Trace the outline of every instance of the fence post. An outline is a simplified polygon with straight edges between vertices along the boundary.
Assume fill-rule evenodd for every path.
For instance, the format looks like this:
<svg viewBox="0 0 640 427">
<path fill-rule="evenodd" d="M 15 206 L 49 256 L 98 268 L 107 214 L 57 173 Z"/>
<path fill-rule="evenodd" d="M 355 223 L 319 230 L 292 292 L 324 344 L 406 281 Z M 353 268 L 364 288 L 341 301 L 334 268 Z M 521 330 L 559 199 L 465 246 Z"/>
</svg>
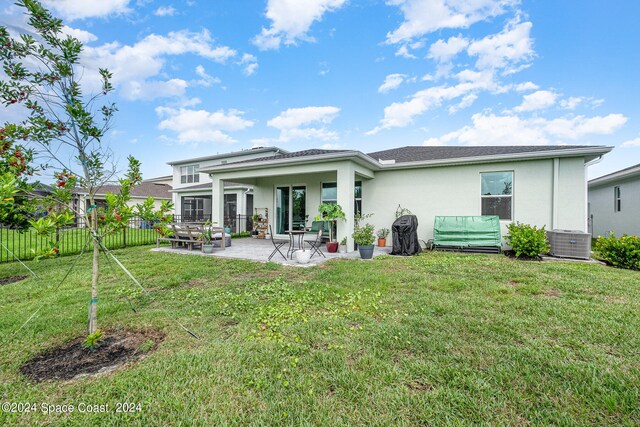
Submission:
<svg viewBox="0 0 640 427">
<path fill-rule="evenodd" d="M 127 227 L 126 225 L 123 229 L 123 248 L 126 248 L 126 238 L 127 232 L 126 234 Z"/>
</svg>

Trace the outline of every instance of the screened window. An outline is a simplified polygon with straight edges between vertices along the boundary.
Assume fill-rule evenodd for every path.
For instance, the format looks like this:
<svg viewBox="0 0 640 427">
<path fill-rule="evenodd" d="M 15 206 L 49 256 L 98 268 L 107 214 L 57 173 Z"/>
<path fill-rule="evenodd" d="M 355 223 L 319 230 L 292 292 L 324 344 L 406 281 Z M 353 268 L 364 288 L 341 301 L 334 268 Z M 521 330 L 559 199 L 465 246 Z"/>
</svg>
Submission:
<svg viewBox="0 0 640 427">
<path fill-rule="evenodd" d="M 199 165 L 190 165 L 188 166 L 181 166 L 181 184 L 192 183 L 199 183 Z"/>
<path fill-rule="evenodd" d="M 181 201 L 182 209 L 182 221 L 199 221 L 211 218 L 212 208 L 212 203 L 211 196 L 184 196 Z"/>
<path fill-rule="evenodd" d="M 620 212 L 621 210 L 621 190 L 619 186 L 615 186 L 614 189 L 614 211 L 616 212 Z"/>
<path fill-rule="evenodd" d="M 513 181 L 513 172 L 490 172 L 488 173 L 481 173 L 481 215 L 497 215 L 502 220 L 512 220 L 512 203 Z"/>
<path fill-rule="evenodd" d="M 337 184 L 334 182 L 328 182 L 322 183 L 321 196 L 321 203 L 337 203 Z M 354 196 L 354 206 L 355 214 L 362 213 L 362 181 L 355 181 Z"/>
</svg>

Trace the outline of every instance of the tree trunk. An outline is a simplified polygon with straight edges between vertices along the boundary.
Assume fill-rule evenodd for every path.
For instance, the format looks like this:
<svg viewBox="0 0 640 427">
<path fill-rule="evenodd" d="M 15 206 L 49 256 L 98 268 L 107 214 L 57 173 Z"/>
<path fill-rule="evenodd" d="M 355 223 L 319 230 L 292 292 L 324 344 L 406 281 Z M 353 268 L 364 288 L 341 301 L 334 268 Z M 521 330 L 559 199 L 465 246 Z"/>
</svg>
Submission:
<svg viewBox="0 0 640 427">
<path fill-rule="evenodd" d="M 88 335 L 95 333 L 97 329 L 97 311 L 98 289 L 99 267 L 99 253 L 100 249 L 98 240 L 97 239 L 98 218 L 97 211 L 94 211 L 90 223 L 91 231 L 93 242 L 93 257 L 92 276 L 91 297 L 91 301 L 89 306 L 88 325 Z M 95 206 L 93 198 L 91 198 L 91 207 Z"/>
</svg>

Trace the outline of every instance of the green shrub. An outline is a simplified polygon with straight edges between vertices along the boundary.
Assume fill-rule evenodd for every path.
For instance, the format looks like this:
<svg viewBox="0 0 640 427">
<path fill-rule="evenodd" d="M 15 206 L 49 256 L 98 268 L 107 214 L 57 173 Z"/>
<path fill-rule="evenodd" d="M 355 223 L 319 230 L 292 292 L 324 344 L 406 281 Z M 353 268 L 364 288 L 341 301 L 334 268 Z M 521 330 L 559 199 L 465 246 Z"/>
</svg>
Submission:
<svg viewBox="0 0 640 427">
<path fill-rule="evenodd" d="M 550 249 L 544 226 L 539 229 L 528 224 L 512 223 L 507 226 L 509 234 L 505 237 L 509 245 L 513 247 L 516 257 L 524 257 L 535 258 L 542 254 L 547 253 Z"/>
<path fill-rule="evenodd" d="M 608 237 L 600 236 L 596 240 L 594 250 L 598 258 L 605 261 L 614 266 L 621 268 L 636 270 L 640 270 L 640 238 L 636 236 L 632 236 L 624 235 L 617 239 L 612 232 Z"/>
<path fill-rule="evenodd" d="M 360 246 L 368 246 L 373 244 L 376 238 L 374 231 L 374 226 L 368 223 L 363 226 L 357 226 L 352 235 L 355 243 Z"/>
</svg>

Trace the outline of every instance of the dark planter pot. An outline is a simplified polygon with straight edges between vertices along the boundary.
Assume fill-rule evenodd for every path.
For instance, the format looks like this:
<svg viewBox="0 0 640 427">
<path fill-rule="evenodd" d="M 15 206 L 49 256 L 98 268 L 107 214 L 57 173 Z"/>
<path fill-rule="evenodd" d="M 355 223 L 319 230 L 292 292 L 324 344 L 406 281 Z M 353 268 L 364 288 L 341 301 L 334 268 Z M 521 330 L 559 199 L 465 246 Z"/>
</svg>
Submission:
<svg viewBox="0 0 640 427">
<path fill-rule="evenodd" d="M 328 242 L 326 243 L 327 251 L 330 253 L 336 253 L 339 245 L 338 242 Z"/>
<path fill-rule="evenodd" d="M 364 246 L 360 245 L 358 249 L 361 257 L 363 259 L 373 259 L 374 245 L 368 245 Z"/>
</svg>

